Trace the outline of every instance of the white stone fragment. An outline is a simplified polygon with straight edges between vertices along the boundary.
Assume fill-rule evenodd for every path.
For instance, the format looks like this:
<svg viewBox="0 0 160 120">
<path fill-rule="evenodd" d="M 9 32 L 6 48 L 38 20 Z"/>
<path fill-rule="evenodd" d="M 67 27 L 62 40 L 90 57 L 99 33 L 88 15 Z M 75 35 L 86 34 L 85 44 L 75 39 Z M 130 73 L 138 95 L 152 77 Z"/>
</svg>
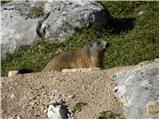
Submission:
<svg viewBox="0 0 160 120">
<path fill-rule="evenodd" d="M 138 13 L 138 16 L 141 15 L 145 14 L 143 13 L 145 12 L 141 11 Z"/>
<path fill-rule="evenodd" d="M 8 77 L 10 77 L 18 74 L 18 71 L 9 71 L 8 73 Z"/>
<path fill-rule="evenodd" d="M 51 119 L 63 119 L 60 112 L 61 106 L 61 105 L 56 106 L 54 107 L 53 105 L 49 105 L 48 112 L 48 118 Z"/>
</svg>

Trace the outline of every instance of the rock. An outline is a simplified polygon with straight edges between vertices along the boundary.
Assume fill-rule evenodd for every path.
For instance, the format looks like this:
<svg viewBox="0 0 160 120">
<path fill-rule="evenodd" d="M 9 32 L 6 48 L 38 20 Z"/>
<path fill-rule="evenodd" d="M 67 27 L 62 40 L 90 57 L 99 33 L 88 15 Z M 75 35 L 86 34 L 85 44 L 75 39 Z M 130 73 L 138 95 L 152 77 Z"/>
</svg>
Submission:
<svg viewBox="0 0 160 120">
<path fill-rule="evenodd" d="M 151 116 L 152 116 L 158 113 L 159 111 L 159 105 L 158 101 L 149 101 L 146 106 L 146 116 L 150 117 Z"/>
<path fill-rule="evenodd" d="M 16 119 L 21 119 L 23 118 L 19 115 L 18 114 Z"/>
<path fill-rule="evenodd" d="M 93 68 L 82 68 L 68 69 L 64 69 L 61 71 L 65 73 L 68 72 L 89 72 L 94 71 L 101 70 L 101 68 L 91 67 Z"/>
<path fill-rule="evenodd" d="M 9 71 L 8 73 L 8 77 L 10 77 L 18 74 L 18 71 L 14 70 L 16 71 Z"/>
<path fill-rule="evenodd" d="M 48 118 L 51 119 L 67 119 L 68 118 L 70 113 L 69 112 L 67 109 L 68 108 L 63 107 L 65 106 L 59 105 L 55 106 L 51 105 L 49 105 L 48 112 Z"/>
<path fill-rule="evenodd" d="M 27 15 L 32 5 L 30 2 L 20 1 L 13 1 L 1 7 L 2 19 L 2 30 L 3 28 L 2 35 L 1 45 L 2 53 L 2 58 L 4 58 L 7 52 L 8 53 L 12 53 L 18 48 L 25 45 L 29 45 L 35 41 L 37 36 L 36 33 L 36 28 L 39 18 L 33 19 L 27 18 Z"/>
<path fill-rule="evenodd" d="M 23 107 L 22 108 L 29 104 L 29 102 L 33 99 L 28 96 L 23 96 L 21 100 L 20 99 L 20 103 Z"/>
<path fill-rule="evenodd" d="M 75 35 L 76 30 L 81 29 L 85 27 L 87 27 L 91 25 L 95 25 L 98 28 L 102 28 L 107 24 L 110 17 L 109 12 L 104 9 L 102 5 L 97 2 L 93 1 L 83 1 L 85 0 L 73 1 L 68 0 L 66 1 L 53 1 L 48 4 L 47 5 L 45 9 L 50 9 L 51 11 L 51 13 L 47 20 L 46 20 L 42 26 L 45 25 L 43 26 L 47 25 L 45 37 L 46 38 L 49 40 L 53 40 L 54 37 L 54 41 L 59 40 L 57 41 L 63 42 L 66 38 L 67 37 L 72 37 L 74 33 Z"/>
<path fill-rule="evenodd" d="M 2 35 L 1 45 L 2 51 L 2 58 L 4 59 L 6 55 L 6 53 L 14 53 L 16 49 L 17 49 L 23 46 L 27 46 L 32 44 L 33 43 L 38 40 L 39 36 L 36 32 L 37 24 L 40 20 L 42 16 L 46 13 L 50 12 L 50 14 L 42 24 L 42 26 L 38 29 L 41 31 L 45 31 L 44 36 L 46 39 L 52 41 L 57 42 L 62 42 L 68 37 L 72 37 L 78 29 L 81 29 L 89 26 L 92 25 L 96 26 L 97 28 L 101 28 L 108 24 L 108 21 L 110 17 L 109 13 L 99 2 L 91 1 L 86 1 L 82 0 L 76 1 L 57 1 L 51 0 L 45 1 L 27 0 L 29 1 L 24 0 L 20 1 L 16 0 L 13 1 L 6 4 L 2 5 L 1 9 L 2 15 L 2 30 L 3 28 Z M 40 11 L 40 14 L 35 11 L 31 10 L 36 10 Z"/>
<path fill-rule="evenodd" d="M 58 90 L 54 90 L 50 96 L 50 98 L 53 102 L 54 100 L 54 103 L 60 103 L 60 104 L 64 102 L 64 97 L 60 94 Z"/>
<path fill-rule="evenodd" d="M 144 13 L 145 12 L 141 11 L 136 15 L 139 16 L 140 16 L 144 14 Z"/>
<path fill-rule="evenodd" d="M 15 99 L 15 95 L 13 94 L 12 93 L 10 97 L 13 101 Z"/>
<path fill-rule="evenodd" d="M 129 118 L 135 119 L 140 118 L 138 119 L 151 118 L 158 118 L 158 103 L 149 101 L 158 101 L 159 99 L 159 74 L 159 60 L 157 59 L 154 61 L 149 62 L 149 61 L 141 63 L 130 69 L 121 71 L 113 76 L 112 79 L 117 85 L 115 88 L 117 94 L 121 100 L 123 104 L 123 107 L 125 112 L 126 118 L 131 119 Z M 149 114 L 149 116 L 146 116 L 146 114 Z"/>
<path fill-rule="evenodd" d="M 69 95 L 68 98 L 69 99 L 75 98 L 75 95 Z"/>
<path fill-rule="evenodd" d="M 51 102 L 50 100 L 47 104 L 46 102 L 47 107 L 49 105 L 57 105 L 57 101 L 53 100 Z"/>
<path fill-rule="evenodd" d="M 30 104 L 32 106 L 34 106 L 36 102 L 37 101 L 31 101 Z"/>
</svg>

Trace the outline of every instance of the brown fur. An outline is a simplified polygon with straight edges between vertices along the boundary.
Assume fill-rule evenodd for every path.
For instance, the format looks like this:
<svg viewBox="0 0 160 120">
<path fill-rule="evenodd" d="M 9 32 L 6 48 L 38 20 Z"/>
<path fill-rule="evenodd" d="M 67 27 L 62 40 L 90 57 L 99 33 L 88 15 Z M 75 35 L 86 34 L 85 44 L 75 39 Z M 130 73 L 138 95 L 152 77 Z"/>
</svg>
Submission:
<svg viewBox="0 0 160 120">
<path fill-rule="evenodd" d="M 103 64 L 104 54 L 105 51 L 103 50 L 99 52 L 92 52 L 92 55 L 90 52 L 90 47 L 86 47 L 73 51 L 71 51 L 65 52 L 54 57 L 46 66 L 42 71 L 43 72 L 60 71 L 64 69 L 80 68 L 84 68 L 95 67 L 103 68 Z"/>
</svg>

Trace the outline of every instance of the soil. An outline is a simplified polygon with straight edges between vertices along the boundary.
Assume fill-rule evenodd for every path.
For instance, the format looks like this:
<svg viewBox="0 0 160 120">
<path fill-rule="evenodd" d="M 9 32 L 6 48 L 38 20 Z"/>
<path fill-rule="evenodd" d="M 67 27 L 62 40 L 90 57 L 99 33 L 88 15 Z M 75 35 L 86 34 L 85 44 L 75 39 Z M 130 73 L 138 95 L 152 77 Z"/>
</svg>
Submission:
<svg viewBox="0 0 160 120">
<path fill-rule="evenodd" d="M 112 69 L 104 70 L 100 70 L 85 72 L 60 72 L 38 73 L 33 73 L 21 75 L 17 75 L 12 77 L 6 77 L 1 79 L 2 83 L 2 90 L 1 88 L 2 94 L 2 103 L 1 107 L 2 113 L 1 118 L 23 118 L 27 119 L 32 118 L 47 118 L 47 110 L 49 105 L 55 101 L 62 103 L 68 106 L 71 111 L 74 105 L 79 102 L 84 102 L 88 105 L 83 106 L 82 110 L 74 114 L 73 118 L 83 119 L 83 118 L 87 119 L 89 118 L 91 119 L 98 118 L 100 112 L 107 111 L 111 111 L 120 117 L 124 117 L 122 108 L 122 104 L 114 93 L 113 89 L 113 85 L 111 79 L 110 79 L 113 74 L 124 69 L 128 69 L 128 67 L 117 67 Z"/>
</svg>

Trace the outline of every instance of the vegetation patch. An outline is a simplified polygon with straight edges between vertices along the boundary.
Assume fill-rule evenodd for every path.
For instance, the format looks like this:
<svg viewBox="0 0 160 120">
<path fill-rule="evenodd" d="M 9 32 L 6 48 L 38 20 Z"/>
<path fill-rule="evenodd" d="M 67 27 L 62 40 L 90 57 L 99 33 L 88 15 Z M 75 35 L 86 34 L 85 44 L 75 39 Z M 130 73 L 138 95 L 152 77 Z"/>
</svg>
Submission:
<svg viewBox="0 0 160 120">
<path fill-rule="evenodd" d="M 138 16 L 134 22 L 134 28 L 125 32 L 122 32 L 118 34 L 115 33 L 111 34 L 107 30 L 99 31 L 93 28 L 94 27 L 84 29 L 76 34 L 71 38 L 67 38 L 65 42 L 56 44 L 57 43 L 51 43 L 46 40 L 41 40 L 37 43 L 34 44 L 29 47 L 24 47 L 18 50 L 13 54 L 8 54 L 6 58 L 1 61 L 1 75 L 6 77 L 8 71 L 23 68 L 35 68 L 40 72 L 44 67 L 55 55 L 59 54 L 64 51 L 73 50 L 83 46 L 89 41 L 94 40 L 98 38 L 102 38 L 110 43 L 106 51 L 105 55 L 104 66 L 107 68 L 118 66 L 134 65 L 146 60 L 151 60 L 159 57 L 159 18 L 159 5 L 158 1 L 103 1 L 103 3 L 108 9 L 113 17 L 122 18 L 127 18 L 131 17 L 136 16 L 140 13 L 144 13 Z"/>
<path fill-rule="evenodd" d="M 109 111 L 102 111 L 104 112 L 100 112 L 98 119 L 116 119 L 116 116 L 113 112 Z"/>
<path fill-rule="evenodd" d="M 41 7 L 35 7 L 31 8 L 31 9 L 27 15 L 27 17 L 32 18 L 36 18 L 40 17 L 44 15 L 43 8 Z"/>
<path fill-rule="evenodd" d="M 82 110 L 83 106 L 87 105 L 88 104 L 83 102 L 78 102 L 77 104 L 76 102 L 72 109 L 72 111 L 73 113 L 78 112 L 80 112 Z"/>
</svg>

